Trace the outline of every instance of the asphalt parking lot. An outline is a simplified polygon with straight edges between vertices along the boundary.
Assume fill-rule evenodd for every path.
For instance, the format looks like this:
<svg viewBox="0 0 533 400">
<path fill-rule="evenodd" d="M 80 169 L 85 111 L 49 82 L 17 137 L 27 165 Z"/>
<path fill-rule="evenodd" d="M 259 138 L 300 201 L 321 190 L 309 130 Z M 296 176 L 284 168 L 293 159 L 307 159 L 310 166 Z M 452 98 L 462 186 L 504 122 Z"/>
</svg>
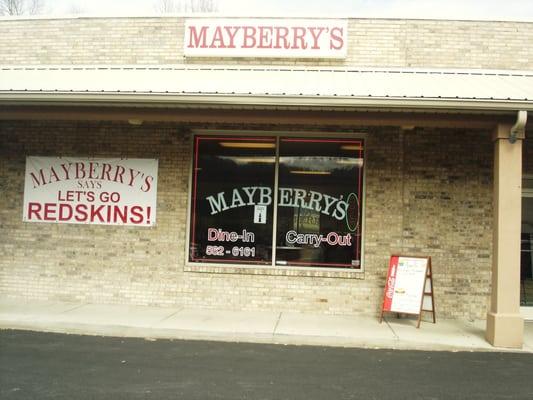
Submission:
<svg viewBox="0 0 533 400">
<path fill-rule="evenodd" d="M 533 399 L 533 355 L 521 353 L 471 352 L 439 352 L 359 349 L 336 347 L 297 346 L 199 341 L 127 339 L 122 338 L 57 334 L 10 330 L 2 330 L 0 334 L 0 399 L 315 399 Z"/>
</svg>

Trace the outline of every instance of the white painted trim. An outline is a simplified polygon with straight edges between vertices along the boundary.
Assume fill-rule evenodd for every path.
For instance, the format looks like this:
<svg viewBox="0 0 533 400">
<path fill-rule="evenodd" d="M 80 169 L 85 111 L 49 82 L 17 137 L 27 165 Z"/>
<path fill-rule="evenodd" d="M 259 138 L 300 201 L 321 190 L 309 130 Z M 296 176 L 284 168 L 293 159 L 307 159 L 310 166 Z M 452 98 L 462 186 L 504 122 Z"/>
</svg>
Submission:
<svg viewBox="0 0 533 400">
<path fill-rule="evenodd" d="M 526 322 L 527 321 L 533 321 L 533 306 L 529 306 L 527 307 L 521 306 L 520 309 L 520 313 Z"/>
<path fill-rule="evenodd" d="M 137 93 L 133 94 L 117 93 L 89 93 L 33 92 L 5 92 L 0 92 L 0 105 L 14 105 L 41 106 L 45 105 L 64 106 L 134 106 L 176 108 L 213 107 L 250 108 L 259 107 L 270 108 L 283 107 L 300 109 L 304 107 L 315 109 L 345 109 L 351 111 L 358 108 L 363 109 L 399 111 L 411 111 L 415 110 L 453 112 L 477 111 L 481 112 L 492 111 L 506 111 L 514 115 L 518 109 L 533 112 L 533 101 L 493 100 L 468 99 L 463 100 L 420 98 L 415 99 L 371 97 L 327 97 L 294 96 L 226 95 L 177 94 L 151 94 Z"/>
<path fill-rule="evenodd" d="M 292 18 L 319 19 L 348 19 L 348 21 L 392 21 L 415 22 L 423 21 L 450 22 L 465 22 L 498 23 L 502 22 L 517 23 L 531 23 L 533 20 L 530 16 L 523 14 L 519 17 L 504 17 L 500 19 L 496 19 L 479 15 L 478 19 L 456 17 L 458 18 L 441 17 L 443 18 L 416 16 L 405 17 L 399 16 L 392 16 L 384 17 L 377 14 L 373 15 L 369 12 L 364 15 L 353 13 L 344 14 L 336 13 L 329 14 L 325 17 L 322 12 L 319 15 L 302 10 L 302 14 L 298 13 L 274 12 L 259 16 L 244 15 L 232 12 L 198 13 L 168 13 L 163 14 L 155 12 L 144 12 L 134 13 L 125 10 L 119 14 L 115 15 L 111 13 L 104 14 L 94 13 L 89 13 L 80 15 L 74 14 L 57 14 L 35 15 L 9 16 L 0 16 L 0 22 L 32 20 L 64 20 L 69 19 L 73 20 L 92 19 L 147 19 L 156 18 L 160 19 L 197 18 L 256 18 L 260 19 L 275 18 L 283 18 L 288 17 Z"/>
<path fill-rule="evenodd" d="M 514 113 L 518 110 L 533 111 L 533 94 L 530 83 L 533 79 L 533 71 L 471 70 L 399 68 L 364 68 L 261 66 L 174 65 L 148 66 L 123 65 L 63 66 L 0 66 L 0 102 L 4 104 L 96 105 L 105 106 L 129 105 L 152 107 L 300 107 L 342 109 L 371 108 L 401 110 L 438 110 L 459 112 L 472 111 L 505 111 Z M 318 80 L 323 83 L 316 87 L 309 86 L 309 80 Z M 264 83 L 273 78 L 273 85 Z"/>
</svg>

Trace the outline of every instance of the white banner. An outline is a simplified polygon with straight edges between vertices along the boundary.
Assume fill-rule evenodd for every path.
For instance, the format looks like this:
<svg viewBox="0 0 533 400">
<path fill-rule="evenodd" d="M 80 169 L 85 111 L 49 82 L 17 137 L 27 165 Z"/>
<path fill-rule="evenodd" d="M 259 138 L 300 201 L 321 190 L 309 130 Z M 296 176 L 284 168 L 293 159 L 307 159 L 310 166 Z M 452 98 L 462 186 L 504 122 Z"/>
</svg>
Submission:
<svg viewBox="0 0 533 400">
<path fill-rule="evenodd" d="M 28 156 L 26 162 L 23 221 L 28 222 L 42 222 L 109 225 L 154 226 L 156 222 L 156 211 L 158 159 L 120 159 L 37 157 Z"/>
<path fill-rule="evenodd" d="M 184 38 L 184 55 L 190 57 L 247 57 L 292 58 L 346 58 L 348 39 L 347 24 L 346 20 L 318 19 L 246 19 L 242 18 L 220 19 L 195 18 L 186 20 Z"/>
</svg>

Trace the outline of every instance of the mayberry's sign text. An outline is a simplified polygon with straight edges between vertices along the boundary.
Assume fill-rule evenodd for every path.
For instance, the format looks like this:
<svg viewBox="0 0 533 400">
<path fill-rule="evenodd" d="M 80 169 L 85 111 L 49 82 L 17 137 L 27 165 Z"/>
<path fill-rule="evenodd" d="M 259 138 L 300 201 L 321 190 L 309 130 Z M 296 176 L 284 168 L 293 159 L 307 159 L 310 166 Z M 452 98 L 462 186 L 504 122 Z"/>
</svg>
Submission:
<svg viewBox="0 0 533 400">
<path fill-rule="evenodd" d="M 345 58 L 347 47 L 347 20 L 319 19 L 247 19 L 240 18 L 228 19 L 215 19 L 195 18 L 187 20 L 185 24 L 184 55 L 190 57 L 242 57 L 297 58 Z"/>
</svg>

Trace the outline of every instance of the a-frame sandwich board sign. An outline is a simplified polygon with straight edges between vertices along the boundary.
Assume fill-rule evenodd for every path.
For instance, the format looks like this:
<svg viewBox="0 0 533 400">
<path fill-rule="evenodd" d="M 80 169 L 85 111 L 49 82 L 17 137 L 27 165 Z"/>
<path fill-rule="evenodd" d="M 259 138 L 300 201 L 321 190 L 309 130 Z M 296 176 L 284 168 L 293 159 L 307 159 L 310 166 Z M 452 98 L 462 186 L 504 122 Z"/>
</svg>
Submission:
<svg viewBox="0 0 533 400">
<path fill-rule="evenodd" d="M 436 323 L 434 295 L 431 264 L 431 257 L 409 256 L 394 255 L 390 257 L 389 267 L 384 292 L 383 300 L 380 317 L 380 323 L 382 322 L 384 313 L 389 312 L 395 313 L 399 316 L 401 314 L 414 315 L 418 315 L 417 328 L 419 328 L 423 311 L 432 313 L 433 323 Z"/>
</svg>

